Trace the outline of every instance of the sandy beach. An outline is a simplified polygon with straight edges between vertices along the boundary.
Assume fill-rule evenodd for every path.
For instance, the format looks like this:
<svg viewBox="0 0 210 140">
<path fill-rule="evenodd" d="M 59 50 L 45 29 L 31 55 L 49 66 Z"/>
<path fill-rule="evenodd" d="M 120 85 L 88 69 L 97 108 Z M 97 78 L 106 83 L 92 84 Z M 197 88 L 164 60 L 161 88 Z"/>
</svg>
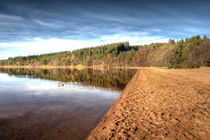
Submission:
<svg viewBox="0 0 210 140">
<path fill-rule="evenodd" d="M 87 139 L 89 140 L 96 139 L 169 139 L 208 139 L 210 136 L 210 74 L 210 68 L 188 69 L 171 69 L 149 68 L 140 68 L 126 87 L 121 96 L 106 114 L 96 128 L 92 131 Z"/>
</svg>

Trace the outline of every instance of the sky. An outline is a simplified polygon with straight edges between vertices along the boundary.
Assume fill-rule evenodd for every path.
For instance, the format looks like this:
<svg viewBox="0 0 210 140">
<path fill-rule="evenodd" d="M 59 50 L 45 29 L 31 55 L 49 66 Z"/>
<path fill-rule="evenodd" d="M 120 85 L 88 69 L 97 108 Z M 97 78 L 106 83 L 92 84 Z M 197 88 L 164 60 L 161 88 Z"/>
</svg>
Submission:
<svg viewBox="0 0 210 140">
<path fill-rule="evenodd" d="M 210 36 L 210 19 L 209 15 L 210 11 L 210 0 L 0 0 L 0 59 L 5 59 L 9 57 L 40 54 L 63 51 L 69 51 L 81 48 L 101 45 L 116 42 L 129 41 L 131 45 L 140 45 L 158 42 L 166 42 L 170 39 L 178 40 L 184 38 L 196 35 L 205 35 Z"/>
</svg>

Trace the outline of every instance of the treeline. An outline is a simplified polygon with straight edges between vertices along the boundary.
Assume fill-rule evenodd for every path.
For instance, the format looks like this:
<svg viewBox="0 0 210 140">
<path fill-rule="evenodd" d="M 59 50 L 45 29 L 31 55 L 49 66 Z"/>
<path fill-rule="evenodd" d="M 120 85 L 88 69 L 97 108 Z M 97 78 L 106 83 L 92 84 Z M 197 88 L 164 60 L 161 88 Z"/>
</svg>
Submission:
<svg viewBox="0 0 210 140">
<path fill-rule="evenodd" d="M 168 43 L 153 43 L 149 45 L 132 46 L 127 42 L 116 43 L 100 46 L 82 49 L 72 51 L 61 52 L 42 55 L 37 55 L 31 56 L 10 58 L 5 60 L 0 60 L 0 65 L 57 65 L 55 66 L 63 65 L 67 65 L 67 66 L 79 64 L 89 66 L 97 65 L 112 66 L 166 66 L 170 68 L 179 68 L 186 67 L 190 68 L 204 66 L 210 66 L 210 41 L 205 34 L 202 38 L 198 35 L 193 37 L 180 40 L 176 41 L 172 40 L 169 40 Z"/>
<path fill-rule="evenodd" d="M 87 69 L 80 70 L 74 69 L 0 69 L 1 74 L 2 73 L 7 73 L 8 75 L 23 76 L 25 77 L 27 74 L 27 77 L 32 78 L 36 78 L 52 80 L 64 82 L 78 82 L 84 85 L 90 86 L 88 85 L 104 88 L 108 88 L 119 91 L 123 90 L 127 84 L 131 79 L 135 73 L 136 71 L 137 70 L 117 69 L 113 69 L 102 71 L 101 70 Z"/>
</svg>

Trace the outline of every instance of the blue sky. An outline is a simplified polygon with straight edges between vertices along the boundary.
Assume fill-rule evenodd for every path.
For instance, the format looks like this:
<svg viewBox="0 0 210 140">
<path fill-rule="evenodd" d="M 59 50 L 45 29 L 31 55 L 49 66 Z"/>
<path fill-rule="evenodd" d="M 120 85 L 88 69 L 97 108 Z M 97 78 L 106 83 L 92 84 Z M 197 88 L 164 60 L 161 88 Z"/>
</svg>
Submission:
<svg viewBox="0 0 210 140">
<path fill-rule="evenodd" d="M 195 35 L 201 35 L 205 34 L 210 37 L 210 20 L 209 16 L 210 10 L 209 6 L 210 2 L 209 0 L 143 0 L 0 0 L 0 59 L 4 59 L 10 57 L 22 55 L 26 55 L 39 54 L 77 49 L 87 47 L 122 41 L 129 41 L 131 45 L 142 44 L 148 44 L 154 42 L 166 42 L 169 38 L 175 40 L 188 37 Z"/>
</svg>

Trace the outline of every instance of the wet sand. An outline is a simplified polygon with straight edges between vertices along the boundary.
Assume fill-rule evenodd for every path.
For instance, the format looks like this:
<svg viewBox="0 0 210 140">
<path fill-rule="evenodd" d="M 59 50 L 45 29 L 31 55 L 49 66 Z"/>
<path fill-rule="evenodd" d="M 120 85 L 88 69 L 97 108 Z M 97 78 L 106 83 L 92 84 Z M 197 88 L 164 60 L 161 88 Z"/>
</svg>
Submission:
<svg viewBox="0 0 210 140">
<path fill-rule="evenodd" d="M 148 68 L 143 68 L 138 70 L 138 71 L 126 87 L 126 88 L 120 97 L 107 113 L 95 129 L 92 131 L 87 139 L 91 140 L 94 139 L 208 139 L 210 136 L 210 74 L 210 68 L 188 69 L 170 69 Z"/>
</svg>

